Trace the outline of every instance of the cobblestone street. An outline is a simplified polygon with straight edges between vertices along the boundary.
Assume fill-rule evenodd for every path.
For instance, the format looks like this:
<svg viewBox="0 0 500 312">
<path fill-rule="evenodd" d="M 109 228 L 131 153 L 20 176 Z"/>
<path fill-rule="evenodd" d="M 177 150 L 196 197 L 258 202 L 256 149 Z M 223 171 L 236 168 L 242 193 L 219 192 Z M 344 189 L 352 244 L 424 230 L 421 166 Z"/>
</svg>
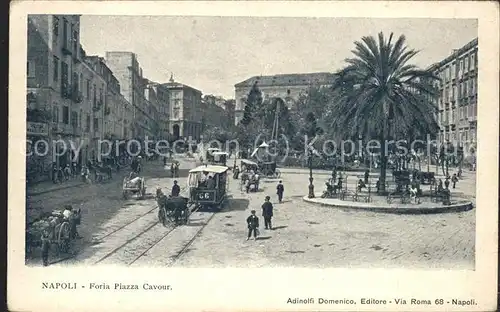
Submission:
<svg viewBox="0 0 500 312">
<path fill-rule="evenodd" d="M 156 203 L 152 194 L 143 200 L 129 199 L 125 202 L 121 197 L 121 178 L 104 185 L 95 185 L 63 190 L 36 196 L 37 200 L 49 206 L 59 207 L 64 203 L 79 205 L 85 210 L 79 232 L 85 238 L 74 246 L 74 254 L 60 260 L 56 258 L 52 262 L 57 265 L 78 264 L 113 264 L 139 266 L 217 267 L 270 267 L 274 266 L 315 267 L 361 267 L 398 268 L 404 267 L 473 269 L 475 249 L 475 210 L 457 213 L 418 215 L 405 215 L 343 210 L 306 203 L 301 199 L 307 191 L 308 173 L 305 169 L 285 169 L 282 177 L 285 187 L 285 201 L 278 205 L 275 190 L 277 180 L 262 181 L 259 192 L 246 194 L 240 190 L 240 181 L 230 178 L 229 199 L 226 209 L 218 213 L 206 212 L 193 212 L 188 225 L 176 227 L 160 225 L 158 221 Z M 145 174 L 149 193 L 153 193 L 157 186 L 169 191 L 172 180 L 160 164 L 152 163 L 146 166 Z M 246 241 L 247 229 L 245 220 L 254 208 L 260 219 L 260 238 L 256 241 Z M 264 230 L 260 207 L 267 195 L 271 196 L 274 207 L 273 230 Z M 454 193 L 469 198 L 474 196 L 475 183 L 473 172 L 465 174 Z M 329 172 L 315 171 L 316 191 L 321 191 Z M 187 170 L 195 166 L 193 162 L 183 161 L 180 182 L 183 188 L 186 184 Z"/>
</svg>

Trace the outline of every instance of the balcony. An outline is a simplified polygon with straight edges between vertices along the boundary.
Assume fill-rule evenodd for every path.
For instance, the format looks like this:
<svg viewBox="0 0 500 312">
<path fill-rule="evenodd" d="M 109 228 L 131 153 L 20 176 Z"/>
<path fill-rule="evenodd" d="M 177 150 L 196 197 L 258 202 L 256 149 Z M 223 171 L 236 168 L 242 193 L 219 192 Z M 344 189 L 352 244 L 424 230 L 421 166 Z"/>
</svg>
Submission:
<svg viewBox="0 0 500 312">
<path fill-rule="evenodd" d="M 62 123 L 56 123 L 58 124 L 53 124 L 51 128 L 51 132 L 54 134 L 66 134 L 72 135 L 73 133 L 73 128 L 71 125 Z"/>
</svg>

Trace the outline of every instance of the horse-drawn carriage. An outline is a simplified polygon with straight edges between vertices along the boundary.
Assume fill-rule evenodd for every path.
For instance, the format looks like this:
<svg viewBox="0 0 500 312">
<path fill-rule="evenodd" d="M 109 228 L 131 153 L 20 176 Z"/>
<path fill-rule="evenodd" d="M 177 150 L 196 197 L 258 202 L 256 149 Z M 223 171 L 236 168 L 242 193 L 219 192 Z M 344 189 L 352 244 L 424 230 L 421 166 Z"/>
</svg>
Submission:
<svg viewBox="0 0 500 312">
<path fill-rule="evenodd" d="M 227 198 L 226 194 L 228 181 L 227 177 L 228 167 L 212 165 L 203 165 L 205 166 L 200 166 L 189 171 L 188 181 L 189 193 L 189 200 L 199 208 L 206 208 L 218 210 L 222 209 Z"/>
<path fill-rule="evenodd" d="M 214 153 L 217 153 L 222 151 L 218 148 L 208 148 L 206 151 L 205 155 L 205 159 L 207 163 L 212 163 L 214 160 Z"/>
<path fill-rule="evenodd" d="M 278 168 L 277 170 L 277 166 L 276 162 L 272 161 L 274 162 L 265 162 L 259 163 L 259 170 L 265 177 L 270 178 L 280 178 L 281 174 L 281 173 Z"/>
<path fill-rule="evenodd" d="M 259 166 L 258 164 L 254 162 L 249 160 L 244 159 L 242 160 L 241 161 L 241 166 L 242 176 L 243 174 L 243 173 L 252 171 L 257 172 L 259 171 Z"/>
<path fill-rule="evenodd" d="M 157 202 L 159 210 L 158 215 L 159 221 L 165 226 L 169 223 L 173 223 L 177 225 L 187 224 L 189 219 L 189 215 L 191 214 L 191 210 L 189 208 L 188 198 L 180 196 L 173 197 L 164 195 L 159 188 L 157 191 Z"/>
<path fill-rule="evenodd" d="M 72 240 L 77 236 L 76 231 L 76 227 L 79 223 L 80 225 L 81 217 L 80 209 L 75 211 L 71 210 L 68 214 L 59 210 L 53 210 L 51 214 L 45 215 L 38 220 L 27 224 L 26 227 L 26 253 L 29 254 L 33 251 L 33 248 L 40 247 L 42 248 L 42 256 L 44 259 L 44 265 L 47 265 L 48 252 L 51 245 L 55 245 L 57 254 L 67 253 L 70 249 Z M 74 226 L 74 230 L 72 232 L 72 225 Z M 46 251 L 44 257 L 44 250 Z"/>
<path fill-rule="evenodd" d="M 241 163 L 242 172 L 241 175 L 241 182 L 240 186 L 241 190 L 246 189 L 248 193 L 252 189 L 256 191 L 258 190 L 260 181 L 259 166 L 258 164 L 252 161 L 248 160 L 242 160 Z"/>
<path fill-rule="evenodd" d="M 217 151 L 212 153 L 212 161 L 209 163 L 213 165 L 227 166 L 227 161 L 229 157 L 229 155 L 227 152 L 223 152 Z"/>
<path fill-rule="evenodd" d="M 122 186 L 122 190 L 123 198 L 127 199 L 131 193 L 136 195 L 141 199 L 143 199 L 146 194 L 146 190 L 145 179 L 141 177 L 134 177 L 134 174 L 129 176 L 124 177 Z"/>
</svg>

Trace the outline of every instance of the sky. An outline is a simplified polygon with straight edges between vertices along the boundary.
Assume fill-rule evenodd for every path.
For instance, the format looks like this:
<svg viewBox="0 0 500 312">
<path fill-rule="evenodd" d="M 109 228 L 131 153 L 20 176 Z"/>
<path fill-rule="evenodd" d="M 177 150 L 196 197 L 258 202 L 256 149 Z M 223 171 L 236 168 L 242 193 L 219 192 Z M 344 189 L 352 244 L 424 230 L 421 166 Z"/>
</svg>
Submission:
<svg viewBox="0 0 500 312">
<path fill-rule="evenodd" d="M 376 35 L 381 31 L 388 36 L 393 31 L 394 36 L 405 35 L 409 48 L 421 51 L 410 62 L 424 68 L 445 58 L 457 49 L 477 37 L 477 19 L 389 19 L 355 18 L 213 17 L 139 16 L 109 16 L 81 15 L 81 43 L 87 54 L 105 56 L 105 51 L 129 51 L 137 54 L 144 77 L 157 82 L 167 82 L 172 72 L 175 80 L 201 90 L 205 94 L 221 95 L 227 98 L 234 98 L 234 85 L 253 76 L 293 73 L 333 72 L 343 67 L 345 59 L 351 57 L 355 42 L 365 36 Z"/>
</svg>

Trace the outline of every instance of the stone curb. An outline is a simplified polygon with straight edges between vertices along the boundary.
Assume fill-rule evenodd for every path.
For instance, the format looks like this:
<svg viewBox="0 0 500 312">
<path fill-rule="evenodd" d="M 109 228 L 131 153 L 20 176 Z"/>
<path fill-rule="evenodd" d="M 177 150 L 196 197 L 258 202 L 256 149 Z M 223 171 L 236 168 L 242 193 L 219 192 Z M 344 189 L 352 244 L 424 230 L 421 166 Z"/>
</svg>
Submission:
<svg viewBox="0 0 500 312">
<path fill-rule="evenodd" d="M 317 205 L 324 206 L 333 207 L 341 209 L 355 210 L 362 211 L 368 211 L 384 213 L 403 214 L 431 214 L 438 213 L 457 212 L 470 210 L 474 207 L 471 201 L 464 200 L 458 203 L 447 206 L 432 206 L 428 208 L 412 207 L 410 208 L 382 206 L 374 207 L 365 207 L 357 205 L 359 204 L 366 204 L 347 201 L 343 201 L 332 199 L 332 200 L 340 202 L 338 204 L 334 202 L 328 203 L 318 201 L 318 198 L 314 198 L 310 199 L 307 195 L 303 197 L 303 201 Z M 321 196 L 321 194 L 316 194 L 317 197 Z"/>
</svg>

